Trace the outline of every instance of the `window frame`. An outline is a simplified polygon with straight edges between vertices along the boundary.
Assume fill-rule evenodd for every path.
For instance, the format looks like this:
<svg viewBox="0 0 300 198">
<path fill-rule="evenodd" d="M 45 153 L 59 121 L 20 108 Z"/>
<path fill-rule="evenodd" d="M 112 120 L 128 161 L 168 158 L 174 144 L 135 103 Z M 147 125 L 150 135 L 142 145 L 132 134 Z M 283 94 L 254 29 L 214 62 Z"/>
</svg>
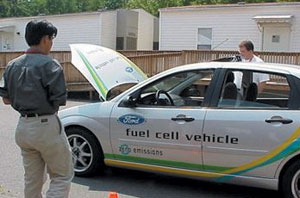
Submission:
<svg viewBox="0 0 300 198">
<path fill-rule="evenodd" d="M 286 74 L 278 72 L 273 72 L 261 70 L 262 71 L 253 70 L 249 69 L 233 68 L 223 68 L 220 72 L 218 81 L 213 94 L 209 108 L 214 109 L 235 110 L 256 110 L 260 111 L 271 110 L 299 110 L 300 108 L 300 104 L 295 104 L 300 98 L 300 82 L 297 86 L 294 78 L 297 78 L 290 74 Z M 244 107 L 239 108 L 233 107 L 218 107 L 218 103 L 219 103 L 223 88 L 223 87 L 227 72 L 229 72 L 230 71 L 249 71 L 258 73 L 264 73 L 282 76 L 285 77 L 290 87 L 289 99 L 287 108 L 277 108 L 249 107 L 250 108 Z"/>
<path fill-rule="evenodd" d="M 165 79 L 179 74 L 191 72 L 200 71 L 212 71 L 213 75 L 210 84 L 209 84 L 205 95 L 201 106 L 167 106 L 151 105 L 147 105 L 139 104 L 137 103 L 135 108 L 159 108 L 178 109 L 183 109 L 181 108 L 188 109 L 201 109 L 206 108 L 210 106 L 210 102 L 213 94 L 214 88 L 217 83 L 219 75 L 221 68 L 208 68 L 204 69 L 194 69 L 182 71 L 180 71 L 167 75 L 141 87 L 138 89 L 128 94 L 127 96 L 136 96 L 140 97 L 142 90 L 146 89 L 155 84 L 159 81 L 163 81 Z M 121 101 L 118 106 L 121 107 L 125 107 L 123 103 L 123 101 Z"/>
<path fill-rule="evenodd" d="M 200 26 L 202 27 L 197 27 L 196 32 L 196 46 L 195 46 L 197 50 L 212 50 L 213 48 L 213 40 L 214 36 L 213 31 L 213 27 L 206 27 Z M 202 45 L 203 44 L 199 43 L 199 38 L 198 40 L 199 34 L 199 29 L 211 29 L 211 46 L 210 44 L 211 48 L 209 49 L 198 49 L 198 45 Z"/>
</svg>

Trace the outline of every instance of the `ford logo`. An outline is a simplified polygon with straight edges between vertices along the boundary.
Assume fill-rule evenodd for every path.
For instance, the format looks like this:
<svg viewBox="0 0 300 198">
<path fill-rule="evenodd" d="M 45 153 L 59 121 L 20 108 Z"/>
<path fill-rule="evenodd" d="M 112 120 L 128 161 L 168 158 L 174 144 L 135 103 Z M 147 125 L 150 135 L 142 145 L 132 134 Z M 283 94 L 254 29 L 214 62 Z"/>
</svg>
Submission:
<svg viewBox="0 0 300 198">
<path fill-rule="evenodd" d="M 127 114 L 122 116 L 118 119 L 121 123 L 128 125 L 137 125 L 141 124 L 145 122 L 145 118 L 142 117 L 142 116 L 131 114 Z"/>
</svg>

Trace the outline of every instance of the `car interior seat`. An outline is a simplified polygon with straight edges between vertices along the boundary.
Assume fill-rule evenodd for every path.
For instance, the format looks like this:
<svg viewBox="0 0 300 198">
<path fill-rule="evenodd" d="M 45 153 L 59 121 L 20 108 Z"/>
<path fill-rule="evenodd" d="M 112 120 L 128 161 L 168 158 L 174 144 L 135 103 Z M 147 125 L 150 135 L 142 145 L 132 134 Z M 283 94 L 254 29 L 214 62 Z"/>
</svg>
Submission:
<svg viewBox="0 0 300 198">
<path fill-rule="evenodd" d="M 235 106 L 237 102 L 238 91 L 237 87 L 234 82 L 234 73 L 232 72 L 228 72 L 227 75 L 223 92 L 222 97 L 221 101 L 220 99 L 220 104 L 223 106 Z"/>
<path fill-rule="evenodd" d="M 257 87 L 256 83 L 250 83 L 250 84 L 247 89 L 246 91 L 245 100 L 246 101 L 255 102 L 257 100 L 258 92 L 258 85 Z"/>
<path fill-rule="evenodd" d="M 237 99 L 237 95 L 238 91 L 237 87 L 234 82 L 234 73 L 230 71 L 230 72 L 227 73 L 223 95 L 223 99 L 230 99 L 235 100 Z"/>
<path fill-rule="evenodd" d="M 238 94 L 237 86 L 232 82 L 228 82 L 225 86 L 223 94 L 223 99 L 227 99 L 236 100 L 237 98 L 237 92 Z"/>
<path fill-rule="evenodd" d="M 233 83 L 235 78 L 234 77 L 234 73 L 232 72 L 228 72 L 226 80 L 225 85 L 228 83 Z"/>
<path fill-rule="evenodd" d="M 232 72 L 228 72 L 227 75 L 225 82 L 225 85 L 223 91 L 221 101 L 220 99 L 219 105 L 224 106 L 235 106 L 237 102 L 238 91 L 237 87 L 234 82 L 234 73 Z"/>
</svg>

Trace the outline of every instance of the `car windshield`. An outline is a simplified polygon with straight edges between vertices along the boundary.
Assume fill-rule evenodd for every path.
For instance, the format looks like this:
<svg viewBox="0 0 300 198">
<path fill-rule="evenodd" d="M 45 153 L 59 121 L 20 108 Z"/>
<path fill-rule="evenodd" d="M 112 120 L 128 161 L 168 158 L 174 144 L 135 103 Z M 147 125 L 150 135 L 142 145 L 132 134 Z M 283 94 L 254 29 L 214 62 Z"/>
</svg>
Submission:
<svg viewBox="0 0 300 198">
<path fill-rule="evenodd" d="M 122 84 L 113 88 L 108 92 L 106 100 L 108 101 L 114 98 L 119 95 L 125 91 L 129 89 L 138 83 L 125 83 L 127 84 Z"/>
<path fill-rule="evenodd" d="M 168 92 L 187 80 L 199 74 L 195 73 L 196 72 L 187 72 L 189 73 L 184 73 L 167 78 L 163 79 L 162 80 L 158 82 L 154 85 L 144 90 L 143 93 L 148 93 L 155 92 L 158 90 L 163 90 Z"/>
</svg>

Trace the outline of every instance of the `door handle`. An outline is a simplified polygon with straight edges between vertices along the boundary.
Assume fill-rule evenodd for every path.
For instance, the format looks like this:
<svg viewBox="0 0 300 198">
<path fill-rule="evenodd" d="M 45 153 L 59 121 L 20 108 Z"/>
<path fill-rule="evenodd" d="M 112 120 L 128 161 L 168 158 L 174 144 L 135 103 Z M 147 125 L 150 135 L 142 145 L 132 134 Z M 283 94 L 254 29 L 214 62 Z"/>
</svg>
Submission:
<svg viewBox="0 0 300 198">
<path fill-rule="evenodd" d="M 191 122 L 195 120 L 195 119 L 191 117 L 187 117 L 186 115 L 179 114 L 181 115 L 179 115 L 170 119 L 173 121 L 180 121 Z"/>
<path fill-rule="evenodd" d="M 279 123 L 285 124 L 289 124 L 293 122 L 293 120 L 291 119 L 283 118 L 280 116 L 273 116 L 272 118 L 264 120 L 266 121 L 265 122 L 270 123 L 281 122 Z"/>
</svg>

